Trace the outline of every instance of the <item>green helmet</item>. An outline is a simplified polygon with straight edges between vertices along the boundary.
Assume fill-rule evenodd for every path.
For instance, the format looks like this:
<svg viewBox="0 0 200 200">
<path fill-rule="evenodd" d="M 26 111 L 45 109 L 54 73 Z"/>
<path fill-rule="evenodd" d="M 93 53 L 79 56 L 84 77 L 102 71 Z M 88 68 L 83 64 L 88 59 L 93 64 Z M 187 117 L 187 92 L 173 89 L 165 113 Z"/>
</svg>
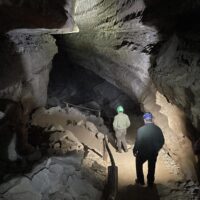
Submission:
<svg viewBox="0 0 200 200">
<path fill-rule="evenodd" d="M 120 112 L 124 112 L 124 109 L 121 105 L 117 107 L 117 112 L 119 113 Z"/>
</svg>

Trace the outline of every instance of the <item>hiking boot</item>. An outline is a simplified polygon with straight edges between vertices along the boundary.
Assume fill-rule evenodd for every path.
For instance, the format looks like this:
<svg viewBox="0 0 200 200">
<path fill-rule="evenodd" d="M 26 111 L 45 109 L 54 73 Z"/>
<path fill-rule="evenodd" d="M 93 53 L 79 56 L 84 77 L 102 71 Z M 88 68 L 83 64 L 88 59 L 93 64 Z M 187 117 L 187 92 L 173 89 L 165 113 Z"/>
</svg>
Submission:
<svg viewBox="0 0 200 200">
<path fill-rule="evenodd" d="M 142 186 L 145 185 L 144 181 L 140 181 L 137 179 L 136 178 L 135 183 Z"/>
</svg>

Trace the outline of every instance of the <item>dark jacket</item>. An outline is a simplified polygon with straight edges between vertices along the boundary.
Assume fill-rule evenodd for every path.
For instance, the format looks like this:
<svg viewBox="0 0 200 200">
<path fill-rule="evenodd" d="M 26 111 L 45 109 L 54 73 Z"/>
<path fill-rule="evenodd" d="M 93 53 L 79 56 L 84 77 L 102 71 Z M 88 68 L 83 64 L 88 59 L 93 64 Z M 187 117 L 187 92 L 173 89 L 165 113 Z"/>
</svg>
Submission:
<svg viewBox="0 0 200 200">
<path fill-rule="evenodd" d="M 154 124 L 152 123 L 148 123 L 138 129 L 136 137 L 135 145 L 134 146 L 133 153 L 136 154 L 138 153 L 138 155 L 145 156 L 157 155 L 159 151 L 162 147 L 164 143 L 164 137 L 162 132 L 160 128 Z"/>
</svg>

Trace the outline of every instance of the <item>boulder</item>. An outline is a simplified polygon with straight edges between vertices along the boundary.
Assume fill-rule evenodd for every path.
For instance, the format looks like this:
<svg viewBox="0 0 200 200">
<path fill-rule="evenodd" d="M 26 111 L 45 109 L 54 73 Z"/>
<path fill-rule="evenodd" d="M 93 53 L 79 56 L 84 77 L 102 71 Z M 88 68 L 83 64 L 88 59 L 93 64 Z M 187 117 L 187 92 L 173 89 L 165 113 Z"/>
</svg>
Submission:
<svg viewBox="0 0 200 200">
<path fill-rule="evenodd" d="M 83 149 L 83 146 L 79 141 L 74 135 L 71 131 L 67 130 L 63 132 L 56 132 L 51 135 L 49 139 L 51 148 L 55 150 L 56 152 L 54 153 L 59 153 L 64 154 L 71 151 L 78 151 Z"/>
<path fill-rule="evenodd" d="M 87 129 L 95 134 L 98 133 L 98 129 L 97 128 L 92 122 L 86 121 L 86 127 Z"/>
<path fill-rule="evenodd" d="M 103 133 L 99 132 L 98 132 L 96 136 L 97 136 L 98 139 L 102 140 L 106 137 L 105 136 Z"/>
</svg>

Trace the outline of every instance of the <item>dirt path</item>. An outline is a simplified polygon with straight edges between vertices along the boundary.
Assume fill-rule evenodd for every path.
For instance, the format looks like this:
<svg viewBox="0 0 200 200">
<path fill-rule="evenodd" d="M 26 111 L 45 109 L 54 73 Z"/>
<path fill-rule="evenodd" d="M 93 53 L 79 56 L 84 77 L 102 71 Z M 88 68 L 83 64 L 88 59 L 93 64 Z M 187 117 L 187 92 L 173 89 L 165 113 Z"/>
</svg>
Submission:
<svg viewBox="0 0 200 200">
<path fill-rule="evenodd" d="M 191 195 L 194 190 L 196 189 L 196 185 L 189 181 L 189 182 L 181 180 L 181 176 L 177 174 L 176 167 L 171 161 L 165 151 L 160 152 L 157 161 L 155 177 L 155 186 L 151 189 L 145 186 L 141 187 L 135 184 L 136 175 L 135 166 L 135 158 L 133 157 L 132 150 L 132 146 L 127 153 L 120 153 L 116 152 L 115 146 L 111 136 L 108 141 L 112 140 L 111 141 L 112 145 L 109 143 L 109 146 L 113 155 L 116 165 L 118 168 L 118 195 L 117 200 L 155 200 L 159 199 L 166 200 L 170 199 L 177 200 L 175 199 L 188 200 L 195 200 Z M 43 127 L 48 127 L 49 125 L 57 127 L 58 125 L 63 127 L 64 129 L 71 130 L 74 134 L 80 141 L 80 142 L 84 143 L 92 149 L 98 150 L 100 153 L 102 152 L 103 144 L 89 131 L 83 126 L 77 126 L 73 124 L 68 124 L 68 118 L 71 121 L 75 120 L 78 122 L 83 119 L 85 120 L 85 117 L 79 113 L 74 112 L 76 115 L 73 119 L 71 113 L 67 113 L 59 111 L 54 111 L 52 107 L 50 111 L 43 111 L 44 113 L 39 112 L 38 116 L 35 120 L 36 125 L 40 124 L 39 125 Z M 136 118 L 131 120 L 135 122 L 128 130 L 127 140 L 131 145 L 134 141 L 136 130 L 143 123 Z M 147 163 L 144 163 L 144 172 L 145 180 L 146 182 L 147 168 Z M 180 187 L 176 185 L 178 181 L 181 183 Z M 198 195 L 195 199 L 199 200 Z M 185 195 L 187 190 L 187 196 Z"/>
<path fill-rule="evenodd" d="M 142 187 L 135 184 L 136 175 L 135 166 L 135 159 L 133 156 L 132 152 L 132 148 L 126 153 L 118 153 L 112 145 L 110 145 L 111 151 L 114 157 L 116 164 L 118 168 L 118 195 L 117 199 L 120 200 L 132 200 L 130 199 L 139 200 L 155 200 L 160 199 L 159 196 L 158 185 L 165 185 L 170 182 L 174 182 L 179 180 L 181 178 L 177 175 L 175 175 L 171 173 L 164 163 L 161 154 L 158 156 L 156 168 L 155 179 L 155 186 L 151 189 L 146 186 Z M 145 181 L 146 183 L 147 167 L 147 163 L 144 164 L 144 169 Z"/>
</svg>

